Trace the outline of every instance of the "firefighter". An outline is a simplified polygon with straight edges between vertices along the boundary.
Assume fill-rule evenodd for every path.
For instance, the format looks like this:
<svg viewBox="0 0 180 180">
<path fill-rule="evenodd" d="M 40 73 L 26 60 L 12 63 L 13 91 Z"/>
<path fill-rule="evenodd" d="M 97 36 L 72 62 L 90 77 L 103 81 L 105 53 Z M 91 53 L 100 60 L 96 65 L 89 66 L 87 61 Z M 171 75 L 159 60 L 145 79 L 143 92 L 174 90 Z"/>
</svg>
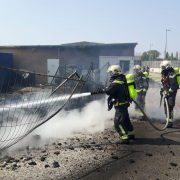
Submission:
<svg viewBox="0 0 180 180">
<path fill-rule="evenodd" d="M 144 112 L 146 111 L 145 106 L 145 97 L 147 92 L 148 86 L 148 82 L 146 77 L 141 70 L 141 69 L 140 65 L 135 65 L 133 69 L 134 71 L 134 78 L 136 87 L 137 95 L 136 102 L 137 100 L 137 102 L 141 107 L 144 111 Z M 139 109 L 136 105 L 135 107 L 135 117 L 139 119 L 140 120 L 145 120 L 144 115 Z"/>
<path fill-rule="evenodd" d="M 160 95 L 163 96 L 163 93 L 167 99 L 169 110 L 169 123 L 167 127 L 170 128 L 173 126 L 173 109 L 175 105 L 175 100 L 177 91 L 179 87 L 177 80 L 177 77 L 175 73 L 173 68 L 172 67 L 170 62 L 166 61 L 162 61 L 160 65 L 160 66 L 162 70 L 161 74 L 162 76 L 161 83 L 162 81 L 162 86 L 160 91 Z M 164 108 L 166 116 L 167 119 L 167 111 L 165 101 L 164 104 Z"/>
<path fill-rule="evenodd" d="M 118 65 L 113 65 L 108 68 L 107 73 L 110 73 L 111 78 L 110 79 L 111 84 L 103 90 L 100 91 L 102 91 L 108 95 L 110 96 L 110 98 L 114 105 L 115 110 L 114 125 L 116 130 L 119 134 L 121 139 L 120 144 L 129 144 L 129 139 L 135 139 L 133 127 L 130 121 L 128 110 L 129 105 L 130 107 L 129 98 L 129 93 L 126 91 L 128 91 L 126 78 L 125 75 L 122 74 L 122 70 L 120 66 Z"/>
<path fill-rule="evenodd" d="M 149 70 L 150 70 L 149 66 L 147 66 L 147 70 L 146 71 L 148 74 L 149 76 Z"/>
</svg>

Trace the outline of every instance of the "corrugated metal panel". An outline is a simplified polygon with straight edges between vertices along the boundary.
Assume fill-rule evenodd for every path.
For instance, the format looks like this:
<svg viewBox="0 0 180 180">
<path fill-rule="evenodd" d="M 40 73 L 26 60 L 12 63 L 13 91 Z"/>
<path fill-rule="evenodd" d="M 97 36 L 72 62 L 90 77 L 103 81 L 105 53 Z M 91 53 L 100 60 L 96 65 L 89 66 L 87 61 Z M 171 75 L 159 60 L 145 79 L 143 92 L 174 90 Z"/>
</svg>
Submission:
<svg viewBox="0 0 180 180">
<path fill-rule="evenodd" d="M 3 86 L 12 85 L 13 83 L 13 79 L 14 77 L 11 71 L 6 70 L 2 69 L 0 69 L 0 81 L 1 91 L 2 93 Z M 11 68 L 13 68 L 13 53 L 6 53 L 0 52 L 0 66 Z"/>
</svg>

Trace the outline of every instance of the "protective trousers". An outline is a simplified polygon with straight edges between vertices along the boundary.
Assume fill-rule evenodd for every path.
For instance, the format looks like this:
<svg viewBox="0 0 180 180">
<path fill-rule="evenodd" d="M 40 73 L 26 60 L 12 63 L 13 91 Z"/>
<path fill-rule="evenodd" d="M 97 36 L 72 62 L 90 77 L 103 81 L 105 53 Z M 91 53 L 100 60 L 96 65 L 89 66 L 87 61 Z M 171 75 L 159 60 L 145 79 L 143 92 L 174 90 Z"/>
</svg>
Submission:
<svg viewBox="0 0 180 180">
<path fill-rule="evenodd" d="M 114 125 L 116 130 L 119 134 L 121 138 L 121 139 L 125 140 L 123 139 L 128 139 L 128 135 L 134 135 L 134 132 L 133 127 L 130 121 L 128 110 L 128 107 L 119 107 L 121 106 L 117 107 L 116 106 L 115 110 Z"/>
<path fill-rule="evenodd" d="M 173 109 L 175 105 L 175 101 L 176 95 L 174 92 L 173 94 L 171 94 L 168 96 L 167 97 L 168 106 L 169 110 L 169 122 L 173 122 Z M 167 113 L 166 104 L 164 100 L 164 108 L 166 116 L 167 119 Z"/>
<path fill-rule="evenodd" d="M 145 105 L 145 98 L 142 97 L 143 93 L 143 91 L 139 92 L 137 94 L 136 100 L 138 104 L 143 110 L 145 112 L 146 112 Z M 144 119 L 144 115 L 143 114 L 139 109 L 136 104 L 135 107 L 135 115 L 138 119 L 139 117 L 143 119 Z"/>
</svg>

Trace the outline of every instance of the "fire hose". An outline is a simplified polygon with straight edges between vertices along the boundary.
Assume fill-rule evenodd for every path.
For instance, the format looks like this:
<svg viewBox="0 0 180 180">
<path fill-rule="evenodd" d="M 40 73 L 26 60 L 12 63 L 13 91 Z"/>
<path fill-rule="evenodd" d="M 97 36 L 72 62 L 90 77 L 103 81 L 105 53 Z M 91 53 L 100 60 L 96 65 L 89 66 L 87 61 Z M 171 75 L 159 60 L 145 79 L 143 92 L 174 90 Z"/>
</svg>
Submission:
<svg viewBox="0 0 180 180">
<path fill-rule="evenodd" d="M 156 130 L 160 131 L 164 131 L 167 127 L 169 123 L 169 109 L 167 101 L 167 98 L 164 98 L 166 106 L 167 113 L 166 124 L 162 129 L 159 128 L 155 126 L 152 122 L 148 117 L 139 104 L 133 99 L 131 100 L 136 104 L 134 105 L 138 105 L 137 106 L 143 114 L 144 116 L 147 120 Z"/>
<path fill-rule="evenodd" d="M 137 106 L 143 114 L 145 118 L 146 120 L 147 118 L 147 120 L 156 130 L 160 131 L 164 131 L 167 127 L 169 123 L 169 109 L 167 99 L 168 98 L 164 97 L 166 109 L 167 114 L 166 123 L 164 127 L 162 129 L 155 126 L 152 122 L 148 117 L 144 111 L 138 103 L 132 98 L 130 99 L 136 104 L 134 105 L 138 105 Z M 91 95 L 100 94 L 100 93 L 104 93 L 104 91 L 100 89 L 97 89 L 99 90 L 95 92 L 91 92 Z"/>
</svg>

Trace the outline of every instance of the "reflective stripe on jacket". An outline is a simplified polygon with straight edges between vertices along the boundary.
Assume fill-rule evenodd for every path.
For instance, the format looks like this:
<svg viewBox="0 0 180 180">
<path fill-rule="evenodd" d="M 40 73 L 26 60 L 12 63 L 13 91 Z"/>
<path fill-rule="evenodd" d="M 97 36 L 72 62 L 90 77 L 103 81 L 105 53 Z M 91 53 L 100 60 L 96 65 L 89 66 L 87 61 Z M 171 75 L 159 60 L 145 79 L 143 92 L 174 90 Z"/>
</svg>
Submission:
<svg viewBox="0 0 180 180">
<path fill-rule="evenodd" d="M 136 85 L 136 89 L 137 93 L 143 91 L 143 95 L 147 95 L 146 94 L 148 88 L 148 84 L 146 76 L 141 72 L 138 72 L 134 74 L 135 83 Z"/>
<path fill-rule="evenodd" d="M 122 103 L 118 102 L 113 106 L 118 106 L 128 103 L 130 101 L 127 101 Z"/>
<path fill-rule="evenodd" d="M 116 100 L 117 103 L 119 103 L 119 105 L 127 104 L 128 102 L 128 97 L 126 85 L 125 86 L 126 79 L 125 75 L 121 74 L 121 75 L 111 77 L 111 84 L 107 87 L 105 88 L 104 92 L 108 95 L 109 95 Z M 118 107 L 118 104 L 117 105 Z"/>
<path fill-rule="evenodd" d="M 179 88 L 178 82 L 177 81 L 177 77 L 175 73 L 173 68 L 171 66 L 171 68 L 163 70 L 161 73 L 162 74 L 162 78 L 161 80 L 162 84 L 161 91 L 172 93 L 176 93 L 178 88 Z"/>
<path fill-rule="evenodd" d="M 130 101 L 125 101 L 127 102 L 124 102 L 120 103 L 122 102 L 118 102 L 113 106 L 118 106 L 123 105 L 129 102 Z M 124 84 L 124 81 L 121 81 L 115 80 L 111 83 Z"/>
</svg>

